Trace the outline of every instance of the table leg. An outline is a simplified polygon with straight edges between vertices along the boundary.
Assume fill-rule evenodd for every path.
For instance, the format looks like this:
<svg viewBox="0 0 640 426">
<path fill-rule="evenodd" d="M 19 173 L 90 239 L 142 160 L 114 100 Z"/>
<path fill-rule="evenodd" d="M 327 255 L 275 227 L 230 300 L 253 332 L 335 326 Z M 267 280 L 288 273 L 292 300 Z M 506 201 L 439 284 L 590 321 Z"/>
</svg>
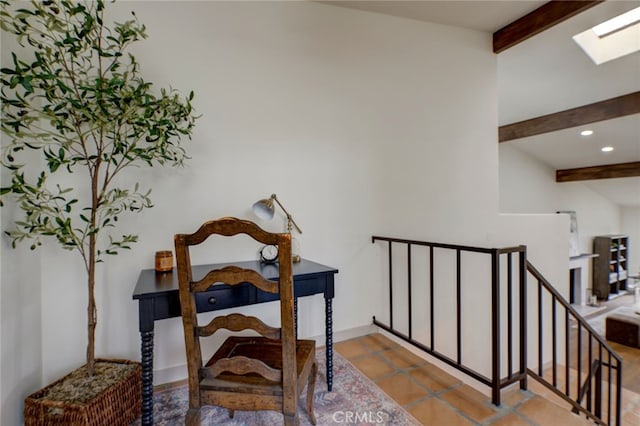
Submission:
<svg viewBox="0 0 640 426">
<path fill-rule="evenodd" d="M 141 356 L 142 378 L 142 416 L 141 421 L 143 426 L 152 425 L 153 423 L 153 357 L 154 335 L 154 330 L 151 331 L 141 332 Z"/>
<path fill-rule="evenodd" d="M 295 339 L 299 338 L 298 337 L 298 299 L 294 297 L 294 325 Z"/>
<path fill-rule="evenodd" d="M 332 390 L 333 380 L 333 352 L 332 317 L 332 298 L 325 298 L 325 321 L 326 327 L 325 331 L 326 341 L 326 358 L 327 380 L 327 387 L 329 392 L 333 391 Z"/>
</svg>

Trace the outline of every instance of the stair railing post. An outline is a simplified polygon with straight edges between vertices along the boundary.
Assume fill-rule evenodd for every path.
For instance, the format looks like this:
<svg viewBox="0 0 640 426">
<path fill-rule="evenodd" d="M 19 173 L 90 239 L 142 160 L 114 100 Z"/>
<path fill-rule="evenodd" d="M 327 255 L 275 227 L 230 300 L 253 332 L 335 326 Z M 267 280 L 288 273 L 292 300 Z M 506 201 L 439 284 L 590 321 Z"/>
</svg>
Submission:
<svg viewBox="0 0 640 426">
<path fill-rule="evenodd" d="M 617 366 L 616 371 L 617 375 L 616 380 L 616 404 L 615 408 L 616 416 L 616 423 L 618 426 L 622 426 L 622 420 L 621 416 L 622 408 L 622 364 L 620 359 L 618 359 L 616 364 Z"/>
<path fill-rule="evenodd" d="M 388 256 L 389 274 L 388 278 L 389 288 L 389 325 L 393 330 L 393 266 L 392 241 L 388 241 Z"/>
<path fill-rule="evenodd" d="M 527 390 L 527 371 L 528 367 L 527 362 L 527 331 L 528 327 L 527 304 L 527 270 L 526 247 L 522 246 L 519 255 L 519 305 L 520 315 L 519 324 L 520 328 L 519 332 L 520 338 L 519 346 L 520 364 L 520 373 L 522 378 L 520 381 L 520 390 Z"/>
<path fill-rule="evenodd" d="M 596 367 L 597 369 L 595 373 L 595 392 L 594 401 L 595 405 L 594 414 L 600 419 L 602 416 L 602 347 L 600 344 L 599 349 L 598 360 Z"/>
<path fill-rule="evenodd" d="M 501 404 L 500 385 L 500 367 L 501 363 L 500 350 L 500 280 L 499 276 L 500 272 L 499 251 L 495 249 L 491 252 L 492 283 L 492 296 L 491 298 L 492 302 L 491 321 L 492 343 L 492 403 L 497 406 Z"/>
</svg>

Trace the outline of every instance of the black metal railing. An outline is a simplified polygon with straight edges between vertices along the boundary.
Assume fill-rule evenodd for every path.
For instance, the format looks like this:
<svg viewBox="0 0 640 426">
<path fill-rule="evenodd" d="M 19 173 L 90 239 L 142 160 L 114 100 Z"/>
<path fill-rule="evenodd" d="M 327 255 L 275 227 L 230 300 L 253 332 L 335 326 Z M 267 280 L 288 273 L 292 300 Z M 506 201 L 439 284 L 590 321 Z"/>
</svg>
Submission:
<svg viewBox="0 0 640 426">
<path fill-rule="evenodd" d="M 496 249 L 484 248 L 373 236 L 371 242 L 382 241 L 388 242 L 389 304 L 389 314 L 388 325 L 373 317 L 374 324 L 392 334 L 422 350 L 491 388 L 492 403 L 500 405 L 501 389 L 519 381 L 521 389 L 526 389 L 527 372 L 526 359 L 526 278 L 525 274 L 526 250 L 524 246 Z M 462 286 L 463 263 L 462 258 L 464 253 L 473 253 L 486 255 L 491 268 L 490 297 L 490 357 L 491 361 L 490 374 L 482 373 L 463 360 L 462 305 L 463 292 L 467 289 Z M 455 314 L 455 355 L 442 350 L 436 345 L 435 332 L 438 327 L 434 313 L 436 300 L 435 292 L 440 284 L 436 278 L 437 267 L 435 261 L 435 251 L 446 251 L 455 253 L 455 306 L 451 307 Z M 427 247 L 429 262 L 428 280 L 429 304 L 429 343 L 424 343 L 414 338 L 413 307 L 414 284 L 412 280 L 413 260 L 412 250 L 414 246 Z M 396 245 L 406 246 L 407 296 L 407 322 L 406 331 L 394 326 L 394 270 L 394 249 Z M 503 351 L 501 309 L 503 289 L 507 293 L 506 316 L 507 330 L 506 347 Z M 517 267 L 519 272 L 514 280 L 514 266 L 513 256 L 518 256 Z M 516 340 L 513 327 L 515 315 L 519 326 Z M 502 262 L 506 258 L 507 274 L 501 272 Z M 517 294 L 516 313 L 513 308 L 513 299 Z M 518 360 L 514 363 L 515 353 L 519 354 Z M 502 279 L 506 274 L 506 280 Z"/>
<path fill-rule="evenodd" d="M 534 266 L 527 262 L 527 270 L 533 277 L 537 285 L 537 330 L 538 361 L 537 370 L 528 369 L 528 374 L 570 404 L 574 413 L 582 413 L 598 424 L 621 425 L 622 381 L 622 359 L 607 343 L 604 339 L 562 296 L 542 275 Z M 551 336 L 545 336 L 545 322 L 550 320 L 545 314 L 545 308 L 551 311 Z M 545 365 L 544 347 L 551 343 L 551 365 Z M 564 354 L 558 354 L 562 340 L 561 331 L 564 325 Z M 563 371 L 564 375 L 561 382 L 559 375 Z M 563 314 L 559 320 L 558 310 Z"/>
<path fill-rule="evenodd" d="M 491 388 L 492 403 L 500 406 L 501 390 L 518 381 L 521 389 L 527 389 L 527 377 L 530 376 L 569 403 L 574 412 L 582 413 L 599 424 L 621 425 L 621 384 L 622 360 L 593 329 L 526 259 L 526 247 L 484 248 L 374 236 L 371 242 L 382 241 L 387 243 L 389 316 L 387 323 L 373 317 L 374 324 Z M 463 338 L 462 301 L 465 294 L 479 295 L 481 291 L 476 284 L 480 279 L 463 282 L 462 278 L 466 265 L 463 259 L 469 253 L 484 255 L 490 266 L 490 300 L 484 310 L 490 318 L 490 345 L 486 345 L 490 361 L 490 373 L 482 373 L 477 366 L 473 367 L 464 359 L 463 348 L 466 343 Z M 436 298 L 437 290 L 452 285 L 452 280 L 442 280 L 439 272 L 451 266 L 444 262 L 438 263 L 435 254 L 441 251 L 455 253 L 455 292 L 453 306 L 442 306 L 446 301 Z M 455 320 L 454 350 L 439 347 L 435 334 L 440 325 L 434 313 L 436 305 L 440 308 L 449 309 Z M 414 304 L 428 309 L 428 321 L 429 338 L 415 339 Z M 414 282 L 413 273 L 415 269 L 425 271 L 426 265 L 414 265 L 414 247 L 424 247 L 428 250 L 426 282 Z M 400 313 L 394 312 L 394 297 L 403 284 L 394 281 L 398 268 L 404 269 L 406 278 L 405 296 L 407 301 Z M 425 304 L 415 300 L 415 294 L 424 294 L 424 284 L 428 287 L 429 303 Z M 528 274 L 532 275 L 537 284 L 537 288 L 527 287 Z M 398 261 L 398 247 L 405 253 L 406 263 Z M 426 327 L 424 321 L 417 325 L 419 331 Z M 530 328 L 538 332 L 528 338 Z M 560 373 L 564 373 L 564 387 L 560 380 Z M 528 367 L 529 363 L 537 366 L 537 371 Z M 536 347 L 537 351 L 531 352 L 529 346 Z M 558 317 L 558 309 L 565 314 Z M 528 302 L 528 294 L 534 296 Z M 565 356 L 558 356 L 562 350 Z"/>
</svg>

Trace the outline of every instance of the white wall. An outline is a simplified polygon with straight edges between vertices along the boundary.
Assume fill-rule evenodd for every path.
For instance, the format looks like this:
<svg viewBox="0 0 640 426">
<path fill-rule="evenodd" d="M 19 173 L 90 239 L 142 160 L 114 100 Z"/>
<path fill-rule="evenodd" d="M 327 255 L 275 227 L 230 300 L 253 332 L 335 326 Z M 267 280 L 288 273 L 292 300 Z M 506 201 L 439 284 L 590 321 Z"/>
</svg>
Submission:
<svg viewBox="0 0 640 426">
<path fill-rule="evenodd" d="M 499 217 L 496 82 L 496 59 L 492 52 L 489 34 L 305 2 L 128 2 L 111 5 L 119 18 L 127 17 L 131 8 L 147 26 L 150 38 L 135 48 L 145 77 L 162 87 L 169 83 L 181 91 L 196 90 L 195 106 L 202 115 L 192 141 L 186 145 L 192 159 L 183 170 L 137 169 L 125 181 L 153 187 L 154 208 L 121 221 L 120 232 L 137 232 L 141 240 L 131 252 L 111 259 L 99 272 L 97 354 L 139 359 L 136 303 L 130 299 L 140 268 L 152 268 L 154 251 L 172 248 L 173 233 L 194 231 L 202 221 L 226 215 L 252 218 L 249 205 L 275 191 L 305 232 L 300 237 L 303 256 L 338 268 L 333 326 L 336 332 L 370 324 L 372 315 L 380 313 L 385 277 L 379 275 L 380 249 L 369 242 L 372 234 L 487 246 L 531 243 L 552 260 L 539 266 L 553 279 L 563 275 L 552 255 L 566 252 L 556 228 L 566 224 L 560 217 Z M 42 323 L 22 342 L 40 358 L 42 385 L 82 363 L 85 349 L 85 283 L 79 260 L 48 245 L 42 249 L 40 288 Z M 184 364 L 182 328 L 179 318 L 156 323 L 155 369 L 158 373 Z M 324 309 L 321 296 L 300 300 L 300 331 L 302 336 L 318 336 L 324 333 Z M 3 263 L 3 289 L 3 348 L 6 348 L 5 320 L 24 316 L 14 307 L 7 312 L 8 297 L 18 284 L 8 279 L 23 274 L 26 264 Z M 255 248 L 239 248 L 227 257 L 255 257 Z M 3 372 L 22 355 L 18 350 L 2 358 Z M 4 414 L 2 424 L 18 424 L 14 400 L 12 413 Z M 16 381 L 7 381 L 8 393 L 26 394 Z M 273 305 L 248 309 L 273 316 Z M 281 229 L 282 221 L 261 224 L 272 231 Z M 197 262 L 214 261 L 203 253 L 193 259 Z M 39 255 L 28 254 L 28 264 L 37 263 Z M 12 252 L 13 261 L 24 254 Z M 41 343 L 28 341 L 41 336 Z"/>
<path fill-rule="evenodd" d="M 628 268 L 629 274 L 636 276 L 640 276 L 640 207 L 630 207 L 622 207 L 621 233 L 629 236 L 629 247 Z"/>
<path fill-rule="evenodd" d="M 555 171 L 508 143 L 502 143 L 499 148 L 500 168 L 500 210 L 504 213 L 552 213 L 565 210 L 576 211 L 579 237 L 579 248 L 581 253 L 591 253 L 593 249 L 593 236 L 617 233 L 621 231 L 621 212 L 619 207 L 585 185 L 579 182 L 555 183 Z"/>
<path fill-rule="evenodd" d="M 39 253 L 30 252 L 28 244 L 11 250 L 10 240 L 4 235 L 4 230 L 15 216 L 16 205 L 6 204 L 0 211 L 0 228 L 2 232 L 0 239 L 0 424 L 5 425 L 19 424 L 24 397 L 42 385 L 42 341 L 41 285 L 44 277 L 41 273 L 41 257 Z M 3 35 L 1 39 L 2 46 L 0 50 L 2 64 L 9 63 L 11 51 L 19 51 L 20 47 L 10 38 Z M 0 174 L 0 188 L 9 185 L 11 180 L 3 167 Z M 4 136 L 0 136 L 0 141 L 4 140 Z M 51 299 L 46 303 L 55 303 Z"/>
</svg>

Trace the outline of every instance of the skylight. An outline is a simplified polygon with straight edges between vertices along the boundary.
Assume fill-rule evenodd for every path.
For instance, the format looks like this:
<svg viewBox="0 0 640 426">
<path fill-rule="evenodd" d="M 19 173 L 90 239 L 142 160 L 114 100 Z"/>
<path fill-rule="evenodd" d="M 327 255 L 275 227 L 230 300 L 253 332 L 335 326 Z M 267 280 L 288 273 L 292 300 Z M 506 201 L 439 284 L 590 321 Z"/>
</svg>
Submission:
<svg viewBox="0 0 640 426">
<path fill-rule="evenodd" d="M 602 37 L 607 35 L 613 32 L 634 24 L 640 21 L 640 7 L 638 7 L 593 27 L 592 29 L 598 37 Z"/>
<path fill-rule="evenodd" d="M 622 57 L 640 50 L 640 7 L 638 7 L 591 28 L 579 34 L 573 35 L 574 40 L 597 65 Z"/>
</svg>

